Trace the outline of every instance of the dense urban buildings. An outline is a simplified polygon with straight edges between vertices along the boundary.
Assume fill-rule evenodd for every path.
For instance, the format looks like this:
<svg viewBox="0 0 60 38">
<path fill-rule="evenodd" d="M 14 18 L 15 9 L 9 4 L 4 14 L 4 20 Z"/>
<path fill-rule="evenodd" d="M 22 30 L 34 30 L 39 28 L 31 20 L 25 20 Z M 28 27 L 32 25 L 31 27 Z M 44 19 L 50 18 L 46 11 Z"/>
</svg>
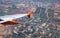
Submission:
<svg viewBox="0 0 60 38">
<path fill-rule="evenodd" d="M 48 1 L 44 0 L 17 0 L 19 1 L 15 0 L 0 0 L 0 16 L 7 15 L 16 14 L 27 13 L 28 10 L 29 12 L 31 8 L 35 8 L 35 10 L 32 15 L 32 18 L 24 17 L 17 19 L 18 23 L 19 22 L 21 23 L 17 25 L 10 25 L 4 26 L 0 25 L 0 35 L 1 37 L 0 38 L 60 38 L 60 0 L 46 0 Z"/>
</svg>

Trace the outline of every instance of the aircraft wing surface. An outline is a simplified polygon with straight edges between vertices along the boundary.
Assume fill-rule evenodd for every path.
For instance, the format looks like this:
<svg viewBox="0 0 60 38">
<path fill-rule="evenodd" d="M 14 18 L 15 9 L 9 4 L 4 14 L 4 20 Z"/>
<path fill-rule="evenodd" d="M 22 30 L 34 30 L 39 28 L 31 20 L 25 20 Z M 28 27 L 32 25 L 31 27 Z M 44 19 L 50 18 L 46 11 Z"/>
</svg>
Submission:
<svg viewBox="0 0 60 38">
<path fill-rule="evenodd" d="M 0 21 L 1 19 L 0 23 L 13 20 L 19 18 L 26 16 L 28 15 L 26 14 L 16 14 L 14 15 L 10 15 L 0 16 Z"/>
<path fill-rule="evenodd" d="M 14 21 L 13 20 L 26 16 L 28 16 L 30 19 L 32 16 L 33 11 L 32 13 L 32 11 L 28 11 L 27 14 L 20 14 L 8 15 L 0 16 L 0 24 L 5 24 L 3 25 L 8 24 L 10 25 L 11 24 L 18 24 L 18 22 Z"/>
<path fill-rule="evenodd" d="M 28 14 L 16 14 L 14 15 L 10 15 L 0 16 L 0 19 L 7 20 L 11 20 L 15 19 L 26 16 Z"/>
</svg>

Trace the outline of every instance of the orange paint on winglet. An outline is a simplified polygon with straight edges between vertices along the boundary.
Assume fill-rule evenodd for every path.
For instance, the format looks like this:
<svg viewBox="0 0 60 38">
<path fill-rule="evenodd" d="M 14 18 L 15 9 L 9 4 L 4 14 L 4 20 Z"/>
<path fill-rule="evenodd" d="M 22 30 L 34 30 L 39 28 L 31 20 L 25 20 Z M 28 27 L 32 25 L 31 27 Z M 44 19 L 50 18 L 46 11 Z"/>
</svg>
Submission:
<svg viewBox="0 0 60 38">
<path fill-rule="evenodd" d="M 27 12 L 27 15 L 30 19 L 32 17 L 32 13 L 36 10 L 35 8 L 31 8 L 30 11 Z"/>
<path fill-rule="evenodd" d="M 32 13 L 34 12 L 29 11 L 27 14 L 27 15 L 30 19 L 32 17 Z"/>
</svg>

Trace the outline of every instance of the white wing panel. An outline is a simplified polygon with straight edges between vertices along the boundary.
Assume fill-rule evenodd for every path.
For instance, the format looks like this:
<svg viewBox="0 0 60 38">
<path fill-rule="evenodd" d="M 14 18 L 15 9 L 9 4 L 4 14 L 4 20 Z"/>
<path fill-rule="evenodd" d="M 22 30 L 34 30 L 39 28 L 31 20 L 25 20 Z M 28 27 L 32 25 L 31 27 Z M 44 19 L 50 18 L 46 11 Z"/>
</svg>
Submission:
<svg viewBox="0 0 60 38">
<path fill-rule="evenodd" d="M 15 19 L 26 16 L 28 14 L 17 14 L 13 15 L 10 15 L 0 16 L 0 19 L 2 19 L 6 21 L 9 21 Z"/>
</svg>

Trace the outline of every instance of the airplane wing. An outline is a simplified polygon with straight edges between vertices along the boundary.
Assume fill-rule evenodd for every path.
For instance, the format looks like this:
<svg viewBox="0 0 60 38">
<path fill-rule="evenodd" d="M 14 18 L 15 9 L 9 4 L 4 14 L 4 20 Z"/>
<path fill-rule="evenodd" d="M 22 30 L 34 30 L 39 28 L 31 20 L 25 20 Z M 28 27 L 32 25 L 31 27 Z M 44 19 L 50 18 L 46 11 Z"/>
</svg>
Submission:
<svg viewBox="0 0 60 38">
<path fill-rule="evenodd" d="M 32 14 L 35 10 L 35 8 L 32 8 L 31 10 L 26 13 L 28 14 L 18 14 L 10 15 L 0 16 L 0 24 L 2 24 L 6 25 L 4 24 L 9 25 L 14 24 L 18 24 L 18 22 L 12 20 L 14 20 L 18 18 L 25 17 L 23 16 L 28 16 L 30 19 Z"/>
<path fill-rule="evenodd" d="M 28 16 L 30 19 L 32 12 L 28 12 L 27 14 L 18 14 L 10 15 L 0 16 L 0 24 L 17 24 L 19 23 L 15 21 L 11 21 L 14 20 L 18 18 L 25 17 L 23 16 Z"/>
<path fill-rule="evenodd" d="M 0 19 L 7 21 L 9 20 L 13 20 L 19 18 L 26 16 L 28 15 L 26 14 L 13 14 L 15 15 L 10 15 L 0 16 Z"/>
</svg>

